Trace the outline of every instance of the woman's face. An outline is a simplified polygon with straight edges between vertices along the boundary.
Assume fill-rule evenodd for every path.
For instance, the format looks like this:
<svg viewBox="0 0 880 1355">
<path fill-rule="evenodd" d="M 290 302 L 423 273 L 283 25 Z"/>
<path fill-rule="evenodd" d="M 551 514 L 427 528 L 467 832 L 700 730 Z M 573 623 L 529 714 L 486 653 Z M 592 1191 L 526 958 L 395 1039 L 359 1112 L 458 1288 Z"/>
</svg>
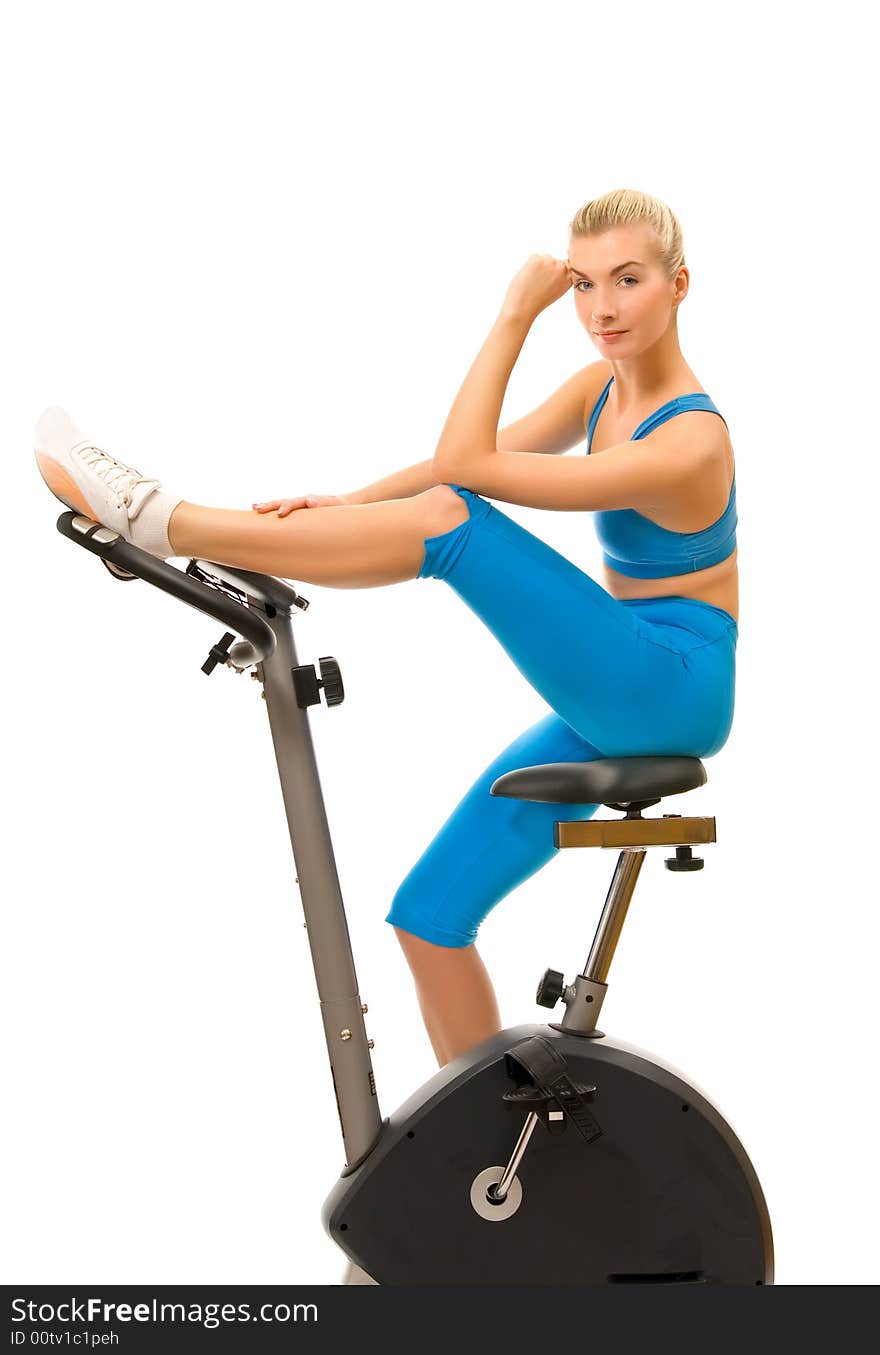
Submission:
<svg viewBox="0 0 880 1355">
<path fill-rule="evenodd" d="M 669 281 L 660 267 L 655 237 L 648 226 L 614 227 L 598 235 L 570 237 L 568 262 L 574 275 L 573 289 L 578 317 L 603 358 L 613 361 L 642 352 L 659 340 L 668 328 L 675 313 L 672 305 L 682 299 L 687 290 L 687 271 L 683 265 L 675 281 Z M 601 337 L 609 331 L 624 331 L 617 337 Z"/>
</svg>

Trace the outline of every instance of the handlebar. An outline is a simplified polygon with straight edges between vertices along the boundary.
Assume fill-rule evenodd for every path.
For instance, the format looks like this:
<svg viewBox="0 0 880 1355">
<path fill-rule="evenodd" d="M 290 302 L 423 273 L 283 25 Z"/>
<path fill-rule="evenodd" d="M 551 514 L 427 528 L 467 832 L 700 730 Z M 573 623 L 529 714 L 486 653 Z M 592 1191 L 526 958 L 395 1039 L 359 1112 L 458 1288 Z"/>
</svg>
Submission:
<svg viewBox="0 0 880 1355">
<path fill-rule="evenodd" d="M 102 558 L 112 573 L 121 578 L 140 578 L 235 630 L 248 644 L 235 646 L 228 656 L 236 668 L 243 668 L 269 658 L 275 647 L 274 631 L 255 610 L 189 572 L 185 573 L 157 557 L 134 546 L 116 532 L 79 513 L 68 511 L 59 517 L 56 524 L 59 531 L 69 539 Z M 258 596 L 261 581 L 265 586 L 262 591 L 275 607 L 293 602 L 302 606 L 307 604 L 290 588 L 275 578 L 237 571 L 242 580 L 252 579 Z M 226 570 L 227 579 L 235 579 L 236 573 Z"/>
</svg>

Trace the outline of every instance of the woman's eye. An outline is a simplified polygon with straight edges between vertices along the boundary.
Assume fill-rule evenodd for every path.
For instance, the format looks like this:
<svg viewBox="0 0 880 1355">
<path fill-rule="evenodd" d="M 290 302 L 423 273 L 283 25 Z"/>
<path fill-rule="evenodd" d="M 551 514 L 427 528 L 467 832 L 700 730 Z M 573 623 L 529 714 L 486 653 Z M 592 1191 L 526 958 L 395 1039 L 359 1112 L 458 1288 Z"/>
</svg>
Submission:
<svg viewBox="0 0 880 1355">
<path fill-rule="evenodd" d="M 575 285 L 575 290 L 584 286 L 591 286 L 592 284 L 586 279 L 579 279 Z M 620 279 L 620 281 L 627 281 L 637 283 L 639 280 L 629 275 Z"/>
</svg>

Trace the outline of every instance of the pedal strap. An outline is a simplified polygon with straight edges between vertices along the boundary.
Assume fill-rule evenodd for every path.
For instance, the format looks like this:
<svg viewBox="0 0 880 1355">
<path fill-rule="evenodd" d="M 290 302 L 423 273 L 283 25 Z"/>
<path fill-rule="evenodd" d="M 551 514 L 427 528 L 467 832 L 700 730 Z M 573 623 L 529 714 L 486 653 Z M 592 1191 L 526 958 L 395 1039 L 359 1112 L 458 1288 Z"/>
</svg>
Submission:
<svg viewBox="0 0 880 1355">
<path fill-rule="evenodd" d="M 506 1059 L 520 1065 L 529 1075 L 537 1088 L 546 1094 L 553 1097 L 587 1142 L 591 1143 L 600 1137 L 603 1131 L 585 1103 L 576 1085 L 569 1076 L 565 1059 L 545 1037 L 535 1036 L 521 1042 L 506 1053 Z M 508 1075 L 515 1077 L 515 1073 L 508 1062 Z"/>
</svg>

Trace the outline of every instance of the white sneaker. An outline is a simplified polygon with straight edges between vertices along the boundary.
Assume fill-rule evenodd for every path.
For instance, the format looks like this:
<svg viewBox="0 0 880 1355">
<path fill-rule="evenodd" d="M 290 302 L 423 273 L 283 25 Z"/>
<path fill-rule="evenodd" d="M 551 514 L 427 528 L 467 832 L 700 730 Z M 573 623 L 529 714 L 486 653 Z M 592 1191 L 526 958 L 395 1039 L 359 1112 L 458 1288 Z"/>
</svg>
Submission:
<svg viewBox="0 0 880 1355">
<path fill-rule="evenodd" d="M 41 475 L 54 494 L 69 507 L 118 532 L 128 541 L 164 558 L 172 553 L 167 536 L 167 523 L 173 508 L 181 500 L 163 493 L 159 479 L 142 476 L 140 471 L 117 460 L 91 442 L 76 426 L 62 408 L 53 406 L 46 409 L 37 422 L 34 437 L 34 451 Z M 148 499 L 152 501 L 139 529 L 136 523 Z"/>
</svg>

